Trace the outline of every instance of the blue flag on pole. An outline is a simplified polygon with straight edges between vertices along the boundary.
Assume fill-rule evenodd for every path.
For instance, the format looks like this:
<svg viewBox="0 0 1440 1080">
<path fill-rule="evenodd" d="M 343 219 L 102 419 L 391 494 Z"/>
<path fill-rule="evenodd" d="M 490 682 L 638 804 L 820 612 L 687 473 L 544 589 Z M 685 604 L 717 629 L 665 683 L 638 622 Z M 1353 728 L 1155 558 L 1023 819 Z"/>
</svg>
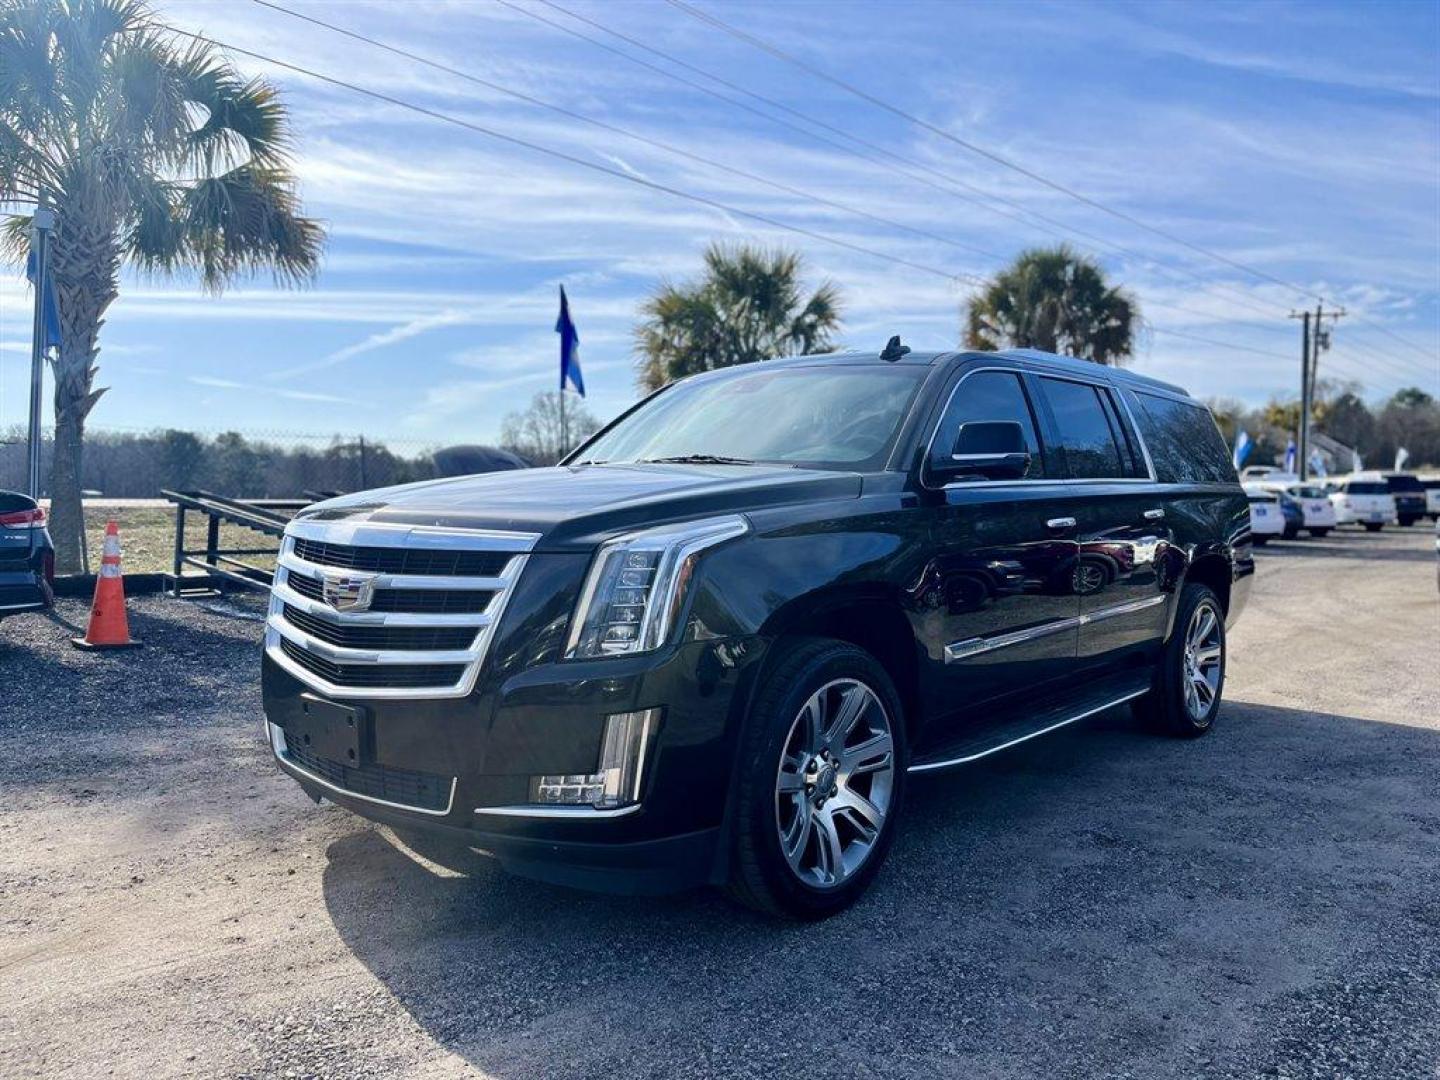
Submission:
<svg viewBox="0 0 1440 1080">
<path fill-rule="evenodd" d="M 53 282 L 47 268 L 46 280 L 43 292 L 43 310 L 44 338 L 41 350 L 61 346 L 60 323 Z M 32 286 L 36 286 L 35 255 L 32 249 L 27 258 L 26 276 Z"/>
<path fill-rule="evenodd" d="M 579 336 L 569 312 L 567 297 L 563 285 L 560 288 L 560 308 L 555 330 L 561 336 L 560 365 L 560 391 L 565 391 L 567 380 L 582 397 L 586 395 L 578 356 L 579 348 Z"/>
<path fill-rule="evenodd" d="M 1242 429 L 1238 431 L 1232 454 L 1232 464 L 1237 471 L 1244 466 L 1253 445 L 1248 432 Z"/>
</svg>

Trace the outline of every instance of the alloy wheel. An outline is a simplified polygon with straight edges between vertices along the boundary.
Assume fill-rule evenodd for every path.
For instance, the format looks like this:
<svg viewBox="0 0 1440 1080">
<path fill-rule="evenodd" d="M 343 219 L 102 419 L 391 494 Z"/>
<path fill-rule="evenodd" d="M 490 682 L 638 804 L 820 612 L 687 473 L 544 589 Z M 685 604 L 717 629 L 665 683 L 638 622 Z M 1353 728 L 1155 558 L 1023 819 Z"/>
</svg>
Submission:
<svg viewBox="0 0 1440 1080">
<path fill-rule="evenodd" d="M 858 680 L 846 678 L 827 683 L 808 698 L 793 722 L 782 752 L 775 788 L 776 820 L 782 853 L 795 875 L 809 887 L 832 889 L 848 879 L 865 863 L 881 835 L 894 788 L 895 760 L 890 718 L 876 691 Z"/>
<path fill-rule="evenodd" d="M 1222 624 L 1220 614 L 1214 604 L 1207 600 L 1200 603 L 1192 614 L 1186 634 L 1184 653 L 1184 689 L 1186 709 L 1195 721 L 1204 721 L 1210 711 L 1219 692 L 1223 658 Z"/>
</svg>

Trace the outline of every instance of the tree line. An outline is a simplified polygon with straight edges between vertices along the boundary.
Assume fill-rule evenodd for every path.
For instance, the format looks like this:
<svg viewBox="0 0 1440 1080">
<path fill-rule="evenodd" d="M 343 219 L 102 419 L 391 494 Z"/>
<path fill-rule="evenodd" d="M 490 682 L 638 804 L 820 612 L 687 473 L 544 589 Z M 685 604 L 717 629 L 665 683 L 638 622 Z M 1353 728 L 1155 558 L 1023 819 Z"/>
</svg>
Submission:
<svg viewBox="0 0 1440 1080">
<path fill-rule="evenodd" d="M 90 432 L 81 472 L 81 489 L 115 498 L 156 498 L 163 489 L 204 489 L 235 498 L 302 497 L 309 493 L 342 492 L 426 479 L 436 475 L 435 462 L 429 453 L 406 457 L 392 452 L 384 444 L 365 439 L 338 439 L 322 448 L 289 446 L 232 432 L 207 437 L 183 430 L 164 430 L 148 433 Z M 22 435 L 0 445 L 0 488 L 24 488 L 25 447 Z M 48 464 L 55 447 L 48 437 L 42 449 L 42 463 Z"/>
<path fill-rule="evenodd" d="M 1365 468 L 1391 469 L 1399 449 L 1408 451 L 1407 468 L 1440 467 L 1440 401 L 1417 387 L 1404 388 L 1376 406 L 1368 405 L 1360 395 L 1361 389 L 1356 383 L 1319 380 L 1312 406 L 1312 428 L 1359 452 Z M 1247 464 L 1283 464 L 1287 446 L 1299 426 L 1300 402 L 1276 399 L 1256 409 L 1234 400 L 1212 399 L 1209 403 L 1226 438 L 1233 445 L 1237 431 L 1245 430 L 1254 442 Z M 1337 471 L 1350 472 L 1351 462 L 1337 462 Z"/>
</svg>

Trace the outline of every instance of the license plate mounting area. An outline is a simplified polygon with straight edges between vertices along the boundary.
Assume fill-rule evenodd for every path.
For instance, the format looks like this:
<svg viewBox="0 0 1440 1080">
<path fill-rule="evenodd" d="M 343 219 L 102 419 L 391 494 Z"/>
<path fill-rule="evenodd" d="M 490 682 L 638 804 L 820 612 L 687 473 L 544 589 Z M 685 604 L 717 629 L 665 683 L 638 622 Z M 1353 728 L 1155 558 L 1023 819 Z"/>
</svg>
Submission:
<svg viewBox="0 0 1440 1080">
<path fill-rule="evenodd" d="M 301 747 L 325 759 L 353 767 L 364 764 L 363 712 L 359 708 L 345 705 L 308 694 L 302 694 L 283 727 L 288 743 Z"/>
</svg>

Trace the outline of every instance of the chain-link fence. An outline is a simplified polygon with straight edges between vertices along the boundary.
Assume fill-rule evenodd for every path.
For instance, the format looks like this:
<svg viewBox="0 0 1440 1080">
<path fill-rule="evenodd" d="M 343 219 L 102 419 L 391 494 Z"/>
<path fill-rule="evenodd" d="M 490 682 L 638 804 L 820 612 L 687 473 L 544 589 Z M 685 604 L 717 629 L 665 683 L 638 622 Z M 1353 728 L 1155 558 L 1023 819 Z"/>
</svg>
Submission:
<svg viewBox="0 0 1440 1080">
<path fill-rule="evenodd" d="M 363 434 L 324 434 L 275 431 L 215 432 L 171 429 L 148 431 L 94 429 L 86 431 L 81 486 L 89 494 L 111 498 L 158 498 L 162 489 L 209 489 L 236 498 L 299 497 L 321 493 L 356 491 L 436 476 L 433 444 L 420 440 L 377 439 Z M 22 429 L 0 432 L 0 489 L 23 490 L 26 483 L 26 439 Z M 42 484 L 48 486 L 53 445 L 47 429 L 42 446 Z"/>
</svg>

